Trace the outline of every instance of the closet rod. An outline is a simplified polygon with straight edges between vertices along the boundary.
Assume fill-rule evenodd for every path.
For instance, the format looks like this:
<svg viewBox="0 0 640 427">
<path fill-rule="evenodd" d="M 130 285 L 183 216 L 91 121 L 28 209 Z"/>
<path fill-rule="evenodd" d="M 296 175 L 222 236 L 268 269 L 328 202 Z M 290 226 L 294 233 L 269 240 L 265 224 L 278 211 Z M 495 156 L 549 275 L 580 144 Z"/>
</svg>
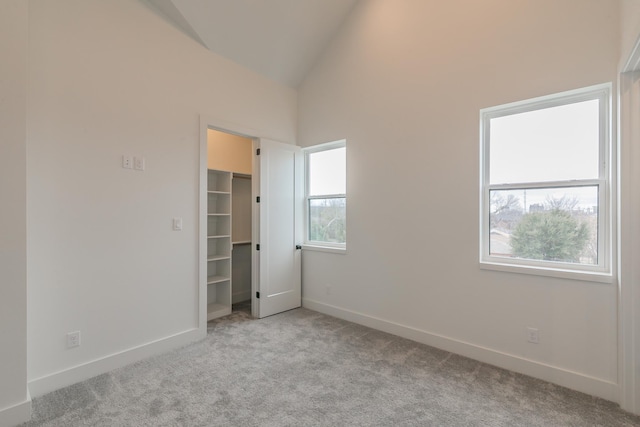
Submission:
<svg viewBox="0 0 640 427">
<path fill-rule="evenodd" d="M 249 179 L 249 180 L 251 179 L 251 175 L 241 174 L 237 173 L 233 173 L 233 177 L 236 178 Z"/>
</svg>

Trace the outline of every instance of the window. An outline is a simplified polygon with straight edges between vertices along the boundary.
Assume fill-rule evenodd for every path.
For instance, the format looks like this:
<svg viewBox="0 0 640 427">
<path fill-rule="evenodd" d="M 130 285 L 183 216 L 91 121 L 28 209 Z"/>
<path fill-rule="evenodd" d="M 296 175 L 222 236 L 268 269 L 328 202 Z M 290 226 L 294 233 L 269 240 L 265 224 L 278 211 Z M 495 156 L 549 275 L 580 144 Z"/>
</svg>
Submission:
<svg viewBox="0 0 640 427">
<path fill-rule="evenodd" d="M 306 186 L 305 202 L 306 208 L 306 245 L 339 248 L 346 248 L 346 144 L 344 140 L 305 148 Z"/>
<path fill-rule="evenodd" d="M 481 110 L 481 265 L 485 268 L 522 271 L 523 267 L 532 273 L 572 277 L 573 273 L 591 273 L 591 280 L 609 281 L 606 277 L 610 275 L 610 219 L 609 120 L 611 86 L 607 84 L 550 96 Z"/>
</svg>

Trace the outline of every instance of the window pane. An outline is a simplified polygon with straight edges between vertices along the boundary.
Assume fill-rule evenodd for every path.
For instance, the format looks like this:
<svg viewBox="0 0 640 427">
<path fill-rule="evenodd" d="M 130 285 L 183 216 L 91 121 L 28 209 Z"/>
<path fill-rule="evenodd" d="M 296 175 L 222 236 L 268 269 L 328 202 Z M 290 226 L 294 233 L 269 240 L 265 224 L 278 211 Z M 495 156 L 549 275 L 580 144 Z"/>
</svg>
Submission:
<svg viewBox="0 0 640 427">
<path fill-rule="evenodd" d="M 503 257 L 594 265 L 598 264 L 598 186 L 575 187 L 505 190 L 490 190 L 490 255 Z"/>
<path fill-rule="evenodd" d="M 346 194 L 346 147 L 322 151 L 309 154 L 309 196 L 322 195 Z"/>
<path fill-rule="evenodd" d="M 309 241 L 315 241 L 337 243 L 346 243 L 346 198 L 328 198 L 324 199 L 309 199 Z"/>
<path fill-rule="evenodd" d="M 597 179 L 599 175 L 599 100 L 596 99 L 490 119 L 490 166 L 490 184 L 556 181 L 582 179 Z"/>
</svg>

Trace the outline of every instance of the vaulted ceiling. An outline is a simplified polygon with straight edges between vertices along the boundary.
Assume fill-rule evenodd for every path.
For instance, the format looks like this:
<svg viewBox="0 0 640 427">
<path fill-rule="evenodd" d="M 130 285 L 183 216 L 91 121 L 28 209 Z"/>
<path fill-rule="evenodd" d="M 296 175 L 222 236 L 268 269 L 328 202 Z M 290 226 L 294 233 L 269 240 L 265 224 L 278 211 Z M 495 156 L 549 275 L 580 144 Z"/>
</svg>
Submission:
<svg viewBox="0 0 640 427">
<path fill-rule="evenodd" d="M 271 79 L 293 88 L 297 87 L 316 61 L 353 7 L 357 0 L 147 0 L 176 26 L 212 51 Z"/>
</svg>

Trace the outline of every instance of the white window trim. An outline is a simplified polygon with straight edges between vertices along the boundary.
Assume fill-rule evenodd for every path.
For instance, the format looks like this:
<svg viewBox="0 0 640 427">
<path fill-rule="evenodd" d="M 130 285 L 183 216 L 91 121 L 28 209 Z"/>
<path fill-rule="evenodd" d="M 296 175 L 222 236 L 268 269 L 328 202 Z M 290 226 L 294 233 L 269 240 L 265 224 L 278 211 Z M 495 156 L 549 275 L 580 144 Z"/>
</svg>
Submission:
<svg viewBox="0 0 640 427">
<path fill-rule="evenodd" d="M 318 152 L 346 147 L 346 139 L 316 145 L 303 148 L 305 167 L 305 184 L 304 207 L 304 225 L 305 229 L 304 234 L 304 242 L 302 246 L 302 250 L 309 250 L 328 253 L 346 254 L 346 244 L 316 241 L 309 240 L 309 199 L 324 199 L 328 197 L 320 196 L 309 196 L 309 155 Z M 331 197 L 342 198 L 347 198 L 346 194 L 333 195 L 332 193 Z"/>
<path fill-rule="evenodd" d="M 479 240 L 480 268 L 484 269 L 555 277 L 605 283 L 612 283 L 614 279 L 612 271 L 613 259 L 612 227 L 613 207 L 612 193 L 613 194 L 611 162 L 611 100 L 612 84 L 606 83 L 585 88 L 484 109 L 480 111 L 480 232 Z M 489 185 L 490 157 L 489 121 L 494 118 L 595 99 L 600 100 L 599 173 L 598 179 L 557 181 L 553 182 L 528 182 L 494 185 Z M 593 266 L 569 263 L 530 260 L 493 256 L 489 254 L 490 232 L 489 220 L 490 190 L 497 190 L 536 188 L 576 187 L 579 186 L 598 186 L 598 265 Z"/>
</svg>

